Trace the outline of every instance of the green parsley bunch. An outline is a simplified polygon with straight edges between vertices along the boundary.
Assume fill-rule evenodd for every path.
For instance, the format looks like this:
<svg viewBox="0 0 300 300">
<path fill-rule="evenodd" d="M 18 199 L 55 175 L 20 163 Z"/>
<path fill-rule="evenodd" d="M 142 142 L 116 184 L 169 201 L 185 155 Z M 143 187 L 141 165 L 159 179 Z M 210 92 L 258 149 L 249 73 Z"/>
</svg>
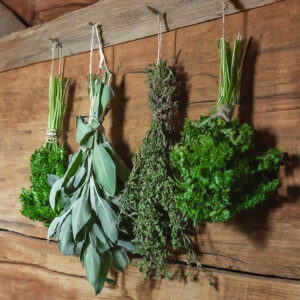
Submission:
<svg viewBox="0 0 300 300">
<path fill-rule="evenodd" d="M 200 116 L 199 120 L 195 121 L 186 120 L 180 143 L 176 144 L 172 150 L 170 156 L 171 163 L 175 173 L 175 183 L 177 188 L 176 197 L 176 202 L 182 213 L 196 224 L 200 224 L 204 222 L 226 222 L 235 216 L 239 211 L 253 208 L 265 200 L 276 191 L 279 185 L 279 181 L 276 177 L 277 171 L 283 159 L 283 153 L 276 149 L 270 149 L 264 153 L 259 153 L 253 139 L 255 132 L 250 125 L 241 123 L 237 120 L 231 120 L 232 113 L 239 99 L 241 77 L 243 60 L 246 48 L 246 43 L 239 35 L 235 40 L 233 49 L 231 49 L 230 44 L 223 39 L 219 40 L 220 64 L 220 83 L 218 100 L 211 116 Z"/>
<path fill-rule="evenodd" d="M 49 93 L 49 113 L 46 143 L 32 154 L 30 161 L 31 177 L 30 176 L 31 186 L 29 190 L 23 188 L 20 196 L 20 200 L 22 205 L 21 213 L 30 219 L 36 221 L 42 221 L 47 228 L 56 215 L 49 204 L 49 198 L 51 187 L 48 181 L 48 175 L 53 174 L 59 177 L 65 173 L 67 162 L 67 153 L 64 147 L 58 143 L 58 138 L 62 125 L 63 116 L 65 108 L 65 100 L 67 88 L 69 82 L 69 78 L 63 78 L 59 76 L 54 77 L 50 76 Z"/>
</svg>

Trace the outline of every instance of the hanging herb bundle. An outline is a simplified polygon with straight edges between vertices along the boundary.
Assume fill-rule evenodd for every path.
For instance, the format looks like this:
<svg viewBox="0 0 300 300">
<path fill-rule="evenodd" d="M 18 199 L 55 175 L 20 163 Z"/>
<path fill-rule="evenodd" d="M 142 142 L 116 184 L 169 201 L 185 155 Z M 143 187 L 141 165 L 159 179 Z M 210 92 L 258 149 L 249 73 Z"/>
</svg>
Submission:
<svg viewBox="0 0 300 300">
<path fill-rule="evenodd" d="M 140 271 L 144 272 L 145 278 L 152 270 L 158 278 L 158 276 L 170 276 L 167 267 L 167 260 L 173 251 L 181 248 L 185 249 L 188 255 L 188 262 L 192 253 L 190 241 L 186 233 L 187 228 L 185 220 L 178 209 L 175 204 L 174 191 L 173 185 L 169 175 L 169 151 L 172 144 L 171 135 L 172 131 L 171 124 L 171 118 L 176 106 L 176 101 L 178 90 L 178 82 L 174 74 L 175 70 L 175 66 L 168 66 L 164 61 L 159 61 L 148 73 L 149 95 L 148 101 L 152 116 L 150 128 L 133 158 L 133 169 L 125 186 L 123 194 L 121 198 L 121 213 L 126 217 L 132 220 L 134 238 L 133 242 L 136 246 L 136 253 L 142 256 L 138 263 Z"/>
<path fill-rule="evenodd" d="M 134 245 L 129 241 L 124 227 L 119 217 L 119 195 L 122 190 L 124 182 L 129 174 L 129 170 L 107 140 L 102 124 L 106 112 L 106 108 L 114 93 L 107 83 L 107 69 L 105 64 L 106 71 L 101 81 L 100 75 L 89 75 L 90 113 L 88 123 L 83 116 L 77 116 L 77 124 L 76 139 L 81 147 L 76 153 L 72 155 L 66 173 L 53 184 L 50 196 L 50 202 L 53 210 L 61 213 L 51 224 L 48 231 L 48 238 L 54 236 L 58 242 L 60 250 L 63 255 L 77 255 L 84 264 L 87 278 L 94 288 L 96 294 L 100 293 L 104 285 L 105 281 L 112 282 L 107 276 L 110 269 L 113 268 L 122 271 L 130 262 L 126 252 L 135 250 Z M 100 52 L 103 56 L 101 45 L 99 40 Z"/>
<path fill-rule="evenodd" d="M 58 140 L 62 125 L 62 122 L 65 109 L 65 98 L 68 85 L 70 78 L 64 78 L 60 75 L 53 77 L 51 73 L 49 87 L 49 112 L 46 142 L 40 149 L 38 149 L 32 154 L 30 162 L 31 175 L 30 179 L 32 184 L 29 190 L 23 188 L 20 197 L 22 205 L 21 213 L 25 216 L 32 220 L 44 222 L 44 224 L 47 228 L 56 215 L 53 211 L 50 205 L 49 200 L 50 191 L 51 187 L 48 182 L 48 174 L 54 174 L 57 176 L 63 176 L 67 165 L 67 153 L 63 145 L 59 144 Z"/>
<path fill-rule="evenodd" d="M 235 41 L 232 50 L 230 44 L 223 39 L 219 40 L 220 66 L 220 80 L 218 100 L 211 116 L 200 116 L 199 120 L 195 121 L 186 120 L 181 140 L 171 151 L 170 158 L 175 173 L 177 177 L 176 184 L 177 188 L 176 199 L 177 205 L 185 216 L 200 224 L 205 221 L 212 222 L 226 222 L 242 210 L 250 209 L 264 201 L 278 189 L 279 181 L 276 177 L 277 171 L 282 161 L 283 153 L 276 149 L 270 149 L 264 153 L 259 153 L 253 140 L 254 130 L 250 125 L 241 123 L 237 120 L 231 120 L 234 109 L 239 99 L 241 78 L 243 61 L 247 43 L 238 36 Z"/>
</svg>

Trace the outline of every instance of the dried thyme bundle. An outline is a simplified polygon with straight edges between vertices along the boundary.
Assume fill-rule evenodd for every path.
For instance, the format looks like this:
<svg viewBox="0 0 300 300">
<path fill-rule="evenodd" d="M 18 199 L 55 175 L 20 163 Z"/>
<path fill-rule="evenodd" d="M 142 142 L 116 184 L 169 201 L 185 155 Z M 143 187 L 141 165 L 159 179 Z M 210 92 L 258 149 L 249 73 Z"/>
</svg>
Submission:
<svg viewBox="0 0 300 300">
<path fill-rule="evenodd" d="M 184 219 L 175 204 L 175 197 L 173 185 L 169 175 L 169 151 L 172 144 L 171 135 L 172 131 L 171 124 L 171 118 L 175 108 L 178 89 L 178 82 L 174 74 L 175 70 L 175 66 L 168 66 L 165 62 L 159 61 L 148 73 L 149 95 L 148 101 L 152 116 L 150 128 L 142 142 L 142 144 L 136 153 L 133 158 L 133 169 L 125 186 L 123 194 L 121 198 L 121 213 L 126 217 L 132 219 L 134 239 L 133 242 L 136 246 L 136 252 L 143 257 L 139 262 L 139 269 L 143 272 L 146 277 L 152 271 L 158 276 L 169 276 L 167 269 L 167 260 L 176 249 L 184 248 L 188 254 L 188 260 L 191 252 L 190 241 L 186 234 L 187 225 Z"/>
<path fill-rule="evenodd" d="M 129 174 L 129 170 L 112 147 L 106 137 L 102 124 L 106 112 L 106 108 L 114 93 L 108 84 L 107 72 L 110 75 L 105 63 L 106 71 L 102 79 L 99 75 L 89 74 L 90 111 L 88 123 L 82 115 L 77 117 L 76 141 L 80 144 L 80 149 L 72 155 L 66 173 L 54 183 L 50 196 L 50 202 L 53 210 L 61 214 L 52 221 L 48 231 L 48 238 L 54 236 L 63 255 L 77 255 L 83 263 L 87 278 L 94 288 L 96 294 L 100 293 L 105 282 L 113 283 L 111 279 L 107 278 L 110 269 L 123 271 L 130 262 L 126 252 L 135 250 L 134 245 L 130 242 L 124 225 L 119 216 L 119 198 L 125 181 Z M 102 47 L 98 36 L 100 52 L 103 58 Z M 92 37 L 94 32 L 96 26 L 93 26 Z"/>
<path fill-rule="evenodd" d="M 199 120 L 195 121 L 186 120 L 181 140 L 172 150 L 170 159 L 177 178 L 176 183 L 177 187 L 176 200 L 177 205 L 185 216 L 191 219 L 195 223 L 201 224 L 205 221 L 212 222 L 225 222 L 235 216 L 239 211 L 252 208 L 264 201 L 278 189 L 279 181 L 276 177 L 277 170 L 282 162 L 283 153 L 276 149 L 270 149 L 264 153 L 259 153 L 253 140 L 254 130 L 250 125 L 241 123 L 237 120 L 231 120 L 234 108 L 239 99 L 242 68 L 246 47 L 246 43 L 239 35 L 235 40 L 233 49 L 231 49 L 230 44 L 223 39 L 219 40 L 220 66 L 220 82 L 218 100 L 211 116 L 200 116 Z"/>
<path fill-rule="evenodd" d="M 59 144 L 58 140 L 62 125 L 62 123 L 65 107 L 65 99 L 67 87 L 69 82 L 69 78 L 63 78 L 59 76 L 54 77 L 50 75 L 49 92 L 49 112 L 46 142 L 43 146 L 32 154 L 30 162 L 31 175 L 30 179 L 32 184 L 29 190 L 23 188 L 20 197 L 22 205 L 21 213 L 25 216 L 32 220 L 44 222 L 44 224 L 47 228 L 56 215 L 51 208 L 49 200 L 50 191 L 51 187 L 48 182 L 48 174 L 53 174 L 60 177 L 64 174 L 67 164 L 67 153 L 64 147 Z"/>
</svg>

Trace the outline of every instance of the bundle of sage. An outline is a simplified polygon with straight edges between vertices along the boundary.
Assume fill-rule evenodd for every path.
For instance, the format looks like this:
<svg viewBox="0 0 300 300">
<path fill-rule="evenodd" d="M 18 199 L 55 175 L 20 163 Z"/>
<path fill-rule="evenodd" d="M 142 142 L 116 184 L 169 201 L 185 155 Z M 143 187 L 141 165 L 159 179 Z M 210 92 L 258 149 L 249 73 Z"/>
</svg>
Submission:
<svg viewBox="0 0 300 300">
<path fill-rule="evenodd" d="M 49 228 L 48 238 L 54 236 L 58 242 L 62 255 L 76 255 L 83 261 L 87 278 L 94 288 L 96 295 L 101 291 L 106 281 L 112 283 L 111 279 L 107 278 L 109 270 L 113 268 L 122 271 L 130 262 L 126 252 L 135 250 L 134 245 L 128 241 L 128 235 L 119 216 L 119 198 L 125 181 L 129 174 L 129 170 L 108 141 L 102 125 L 108 104 L 114 94 L 108 83 L 110 74 L 107 68 L 102 79 L 99 75 L 89 74 L 90 111 L 88 123 L 82 115 L 77 117 L 76 141 L 80 144 L 80 149 L 72 155 L 66 172 L 63 177 L 57 179 L 51 188 L 50 201 L 53 210 L 61 214 L 53 220 Z M 103 48 L 99 42 L 100 52 Z M 97 30 L 98 35 L 98 28 L 92 27 Z"/>
</svg>

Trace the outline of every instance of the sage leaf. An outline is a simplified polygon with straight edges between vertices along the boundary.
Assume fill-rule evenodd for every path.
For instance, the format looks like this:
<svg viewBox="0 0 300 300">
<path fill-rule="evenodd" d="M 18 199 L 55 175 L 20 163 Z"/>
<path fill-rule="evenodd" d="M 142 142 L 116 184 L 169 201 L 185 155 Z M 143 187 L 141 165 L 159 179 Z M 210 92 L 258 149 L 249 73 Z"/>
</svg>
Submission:
<svg viewBox="0 0 300 300">
<path fill-rule="evenodd" d="M 118 178 L 119 178 L 124 184 L 129 176 L 130 172 L 130 170 L 129 169 L 121 158 L 108 142 L 104 142 L 103 145 L 107 151 L 111 156 L 116 166 L 116 170 Z"/>
<path fill-rule="evenodd" d="M 85 166 L 80 166 L 82 167 L 78 168 L 77 172 L 76 172 L 73 184 L 74 188 L 78 188 L 81 184 L 83 184 L 84 181 L 86 176 L 86 171 L 84 167 Z"/>
<path fill-rule="evenodd" d="M 63 181 L 63 178 L 60 178 L 54 183 L 52 188 L 51 189 L 50 193 L 49 200 L 51 207 L 53 210 L 54 212 L 56 209 L 57 196 L 60 191 L 61 186 Z"/>
<path fill-rule="evenodd" d="M 74 255 L 74 245 L 71 228 L 72 219 L 72 215 L 70 213 L 65 219 L 61 226 L 61 227 L 58 239 L 59 243 L 59 248 L 63 255 Z"/>
<path fill-rule="evenodd" d="M 82 150 L 77 151 L 72 157 L 67 170 L 63 178 L 62 186 L 63 186 L 68 183 L 69 179 L 76 173 L 77 169 L 82 162 Z"/>
<path fill-rule="evenodd" d="M 55 182 L 59 179 L 59 177 L 53 174 L 48 174 L 47 179 L 50 186 L 51 187 L 53 186 Z"/>
<path fill-rule="evenodd" d="M 113 264 L 116 269 L 122 272 L 123 272 L 125 268 L 130 262 L 130 261 L 126 253 L 123 249 L 124 248 L 115 248 L 114 250 L 113 248 L 112 254 Z"/>
<path fill-rule="evenodd" d="M 112 98 L 114 97 L 114 94 L 112 90 L 109 86 L 105 85 L 103 89 L 103 92 L 101 98 L 102 114 L 104 113 L 107 106 L 107 105 L 111 99 Z"/>
<path fill-rule="evenodd" d="M 100 220 L 103 230 L 105 234 L 111 241 L 111 242 L 115 243 L 118 238 L 118 229 L 117 225 L 119 224 L 119 219 L 117 215 L 113 209 L 104 198 L 98 198 L 98 200 L 96 203 L 97 214 Z"/>
<path fill-rule="evenodd" d="M 127 251 L 133 253 L 136 251 L 136 248 L 134 244 L 128 241 L 120 240 L 118 240 L 117 245 L 123 248 Z"/>
<path fill-rule="evenodd" d="M 101 184 L 108 194 L 113 195 L 115 194 L 116 188 L 116 167 L 112 159 L 108 153 L 102 145 L 101 144 L 94 147 L 93 160 L 92 159 L 93 167 L 98 183 Z"/>
<path fill-rule="evenodd" d="M 48 237 L 47 235 L 48 242 L 49 240 L 55 233 L 60 220 L 60 217 L 55 217 L 53 221 L 51 223 L 48 229 Z"/>
<path fill-rule="evenodd" d="M 90 208 L 88 202 L 88 197 L 89 193 L 87 188 L 78 200 L 74 202 L 72 210 L 72 224 L 73 236 L 75 240 L 78 233 L 89 220 L 90 220 L 91 216 Z"/>
<path fill-rule="evenodd" d="M 101 288 L 99 284 L 100 263 L 100 256 L 95 249 L 92 244 L 89 244 L 86 250 L 84 257 L 84 265 L 88 281 L 93 285 L 96 294 L 100 292 Z"/>
</svg>

